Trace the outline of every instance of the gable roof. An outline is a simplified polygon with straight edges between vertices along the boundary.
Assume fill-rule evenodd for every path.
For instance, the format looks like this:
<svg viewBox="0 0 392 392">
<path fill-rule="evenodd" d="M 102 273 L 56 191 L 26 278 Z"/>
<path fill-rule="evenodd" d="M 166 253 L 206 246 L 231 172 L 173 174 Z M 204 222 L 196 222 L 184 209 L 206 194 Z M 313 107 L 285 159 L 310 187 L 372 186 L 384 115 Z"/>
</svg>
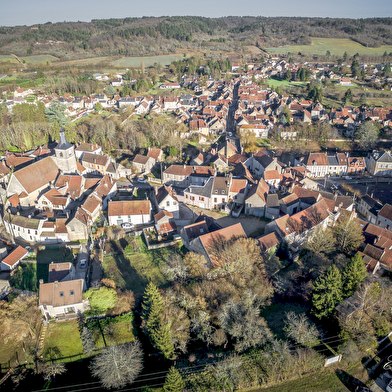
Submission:
<svg viewBox="0 0 392 392">
<path fill-rule="evenodd" d="M 295 232 L 298 234 L 302 233 L 316 226 L 325 220 L 329 216 L 328 211 L 328 206 L 325 200 L 322 199 L 315 204 L 291 216 L 287 215 L 280 218 L 275 221 L 278 226 L 284 237 L 289 234 Z"/>
<path fill-rule="evenodd" d="M 126 200 L 124 201 L 110 201 L 108 205 L 108 216 L 141 215 L 146 215 L 150 214 L 150 204 L 149 200 Z"/>
<path fill-rule="evenodd" d="M 199 237 L 212 263 L 216 268 L 223 265 L 221 261 L 216 258 L 212 257 L 210 253 L 213 248 L 215 243 L 218 242 L 227 241 L 234 237 L 247 237 L 244 231 L 241 222 L 236 224 L 232 225 L 210 233 L 203 235 Z"/>
<path fill-rule="evenodd" d="M 269 251 L 272 248 L 276 246 L 280 243 L 280 240 L 276 233 L 277 232 L 272 232 L 268 234 L 257 238 L 256 239 L 259 243 L 259 245 L 262 251 L 265 252 Z"/>
<path fill-rule="evenodd" d="M 19 246 L 15 249 L 1 261 L 2 263 L 6 264 L 12 268 L 14 265 L 24 257 L 27 255 L 28 251 L 24 248 L 21 246 Z"/>
<path fill-rule="evenodd" d="M 27 193 L 31 193 L 40 188 L 55 180 L 59 172 L 59 170 L 57 166 L 51 157 L 47 157 L 32 164 L 14 173 L 13 174 L 23 187 Z"/>
<path fill-rule="evenodd" d="M 205 221 L 201 221 L 184 227 L 184 229 L 187 235 L 189 241 L 190 241 L 196 238 L 209 232 L 207 224 Z"/>
<path fill-rule="evenodd" d="M 378 215 L 382 217 L 392 221 L 392 205 L 388 204 L 385 204 L 379 212 Z"/>
</svg>

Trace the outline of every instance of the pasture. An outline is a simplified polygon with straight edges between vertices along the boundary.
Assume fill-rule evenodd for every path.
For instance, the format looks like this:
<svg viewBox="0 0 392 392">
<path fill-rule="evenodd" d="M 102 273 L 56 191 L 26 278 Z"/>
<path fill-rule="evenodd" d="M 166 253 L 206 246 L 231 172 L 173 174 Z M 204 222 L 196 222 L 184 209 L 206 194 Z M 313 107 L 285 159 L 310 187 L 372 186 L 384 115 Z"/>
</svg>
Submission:
<svg viewBox="0 0 392 392">
<path fill-rule="evenodd" d="M 174 54 L 172 55 L 149 56 L 147 57 L 127 57 L 116 60 L 111 63 L 114 66 L 119 68 L 130 67 L 140 67 L 143 60 L 146 67 L 153 66 L 155 62 L 164 65 L 169 65 L 173 61 L 178 60 L 184 58 L 183 54 Z"/>
<path fill-rule="evenodd" d="M 297 53 L 299 52 L 305 55 L 325 55 L 328 49 L 332 55 L 342 56 L 346 51 L 349 56 L 352 56 L 357 53 L 361 55 L 376 56 L 382 56 L 386 50 L 387 53 L 392 52 L 392 45 L 385 45 L 375 48 L 366 47 L 350 39 L 334 38 L 312 38 L 312 45 L 299 45 L 287 46 L 272 48 L 266 48 L 267 51 L 272 54 L 279 54 L 291 52 L 292 53 Z"/>
<path fill-rule="evenodd" d="M 27 64 L 36 64 L 50 62 L 58 61 L 59 60 L 56 56 L 41 54 L 43 55 L 37 55 L 21 57 L 19 58 Z"/>
</svg>

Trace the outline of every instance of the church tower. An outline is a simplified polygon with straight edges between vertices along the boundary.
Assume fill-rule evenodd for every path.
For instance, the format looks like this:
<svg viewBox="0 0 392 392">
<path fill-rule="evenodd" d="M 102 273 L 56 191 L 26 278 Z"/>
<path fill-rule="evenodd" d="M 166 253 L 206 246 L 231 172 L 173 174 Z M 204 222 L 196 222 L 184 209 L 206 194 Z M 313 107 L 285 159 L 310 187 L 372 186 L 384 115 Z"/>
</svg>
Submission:
<svg viewBox="0 0 392 392">
<path fill-rule="evenodd" d="M 77 166 L 75 154 L 74 149 L 74 145 L 70 143 L 66 140 L 65 134 L 63 129 L 60 129 L 60 141 L 55 149 L 56 163 L 58 167 L 62 172 L 66 174 L 77 173 Z"/>
</svg>

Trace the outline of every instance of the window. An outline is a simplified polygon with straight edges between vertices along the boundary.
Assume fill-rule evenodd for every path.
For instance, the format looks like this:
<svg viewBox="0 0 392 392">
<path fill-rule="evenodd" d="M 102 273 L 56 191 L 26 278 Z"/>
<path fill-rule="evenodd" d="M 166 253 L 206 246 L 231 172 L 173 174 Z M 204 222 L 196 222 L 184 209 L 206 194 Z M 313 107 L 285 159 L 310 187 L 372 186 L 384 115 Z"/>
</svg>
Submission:
<svg viewBox="0 0 392 392">
<path fill-rule="evenodd" d="M 62 296 L 63 298 L 64 294 L 61 290 L 59 294 L 61 298 Z"/>
<path fill-rule="evenodd" d="M 167 201 L 166 204 L 167 207 L 171 206 L 170 205 L 170 201 Z"/>
<path fill-rule="evenodd" d="M 74 290 L 70 290 L 70 295 L 74 296 L 72 295 L 74 295 Z"/>
<path fill-rule="evenodd" d="M 28 230 L 28 234 L 30 234 L 30 230 Z"/>
<path fill-rule="evenodd" d="M 177 202 L 175 201 L 173 201 L 173 205 L 177 205 Z"/>
<path fill-rule="evenodd" d="M 220 192 L 223 194 L 225 194 L 225 191 L 223 190 Z"/>
<path fill-rule="evenodd" d="M 61 152 L 60 151 L 59 155 L 62 159 L 63 156 L 63 153 Z"/>
<path fill-rule="evenodd" d="M 215 194 L 219 193 L 218 192 L 218 190 L 215 190 Z"/>
<path fill-rule="evenodd" d="M 38 233 L 36 229 L 35 234 L 36 236 Z"/>
<path fill-rule="evenodd" d="M 214 203 L 217 203 L 217 198 L 214 198 Z"/>
</svg>

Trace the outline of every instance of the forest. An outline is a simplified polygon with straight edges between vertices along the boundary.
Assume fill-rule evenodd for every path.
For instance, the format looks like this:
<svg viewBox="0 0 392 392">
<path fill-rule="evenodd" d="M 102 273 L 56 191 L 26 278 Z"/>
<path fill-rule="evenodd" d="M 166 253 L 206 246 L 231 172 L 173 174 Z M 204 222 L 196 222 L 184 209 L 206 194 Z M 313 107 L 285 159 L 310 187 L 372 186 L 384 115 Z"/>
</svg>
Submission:
<svg viewBox="0 0 392 392">
<path fill-rule="evenodd" d="M 47 23 L 34 26 L 0 27 L 0 45 L 2 54 L 14 53 L 20 55 L 44 53 L 54 55 L 64 59 L 103 55 L 134 55 L 165 54 L 197 48 L 202 43 L 204 49 L 230 51 L 245 45 L 256 45 L 262 48 L 299 44 L 310 44 L 312 37 L 349 38 L 367 47 L 375 47 L 392 44 L 392 18 L 345 19 L 329 18 L 269 17 L 233 17 L 211 18 L 191 16 L 176 16 L 174 17 L 152 17 L 92 20 L 91 22 L 77 22 Z"/>
</svg>

